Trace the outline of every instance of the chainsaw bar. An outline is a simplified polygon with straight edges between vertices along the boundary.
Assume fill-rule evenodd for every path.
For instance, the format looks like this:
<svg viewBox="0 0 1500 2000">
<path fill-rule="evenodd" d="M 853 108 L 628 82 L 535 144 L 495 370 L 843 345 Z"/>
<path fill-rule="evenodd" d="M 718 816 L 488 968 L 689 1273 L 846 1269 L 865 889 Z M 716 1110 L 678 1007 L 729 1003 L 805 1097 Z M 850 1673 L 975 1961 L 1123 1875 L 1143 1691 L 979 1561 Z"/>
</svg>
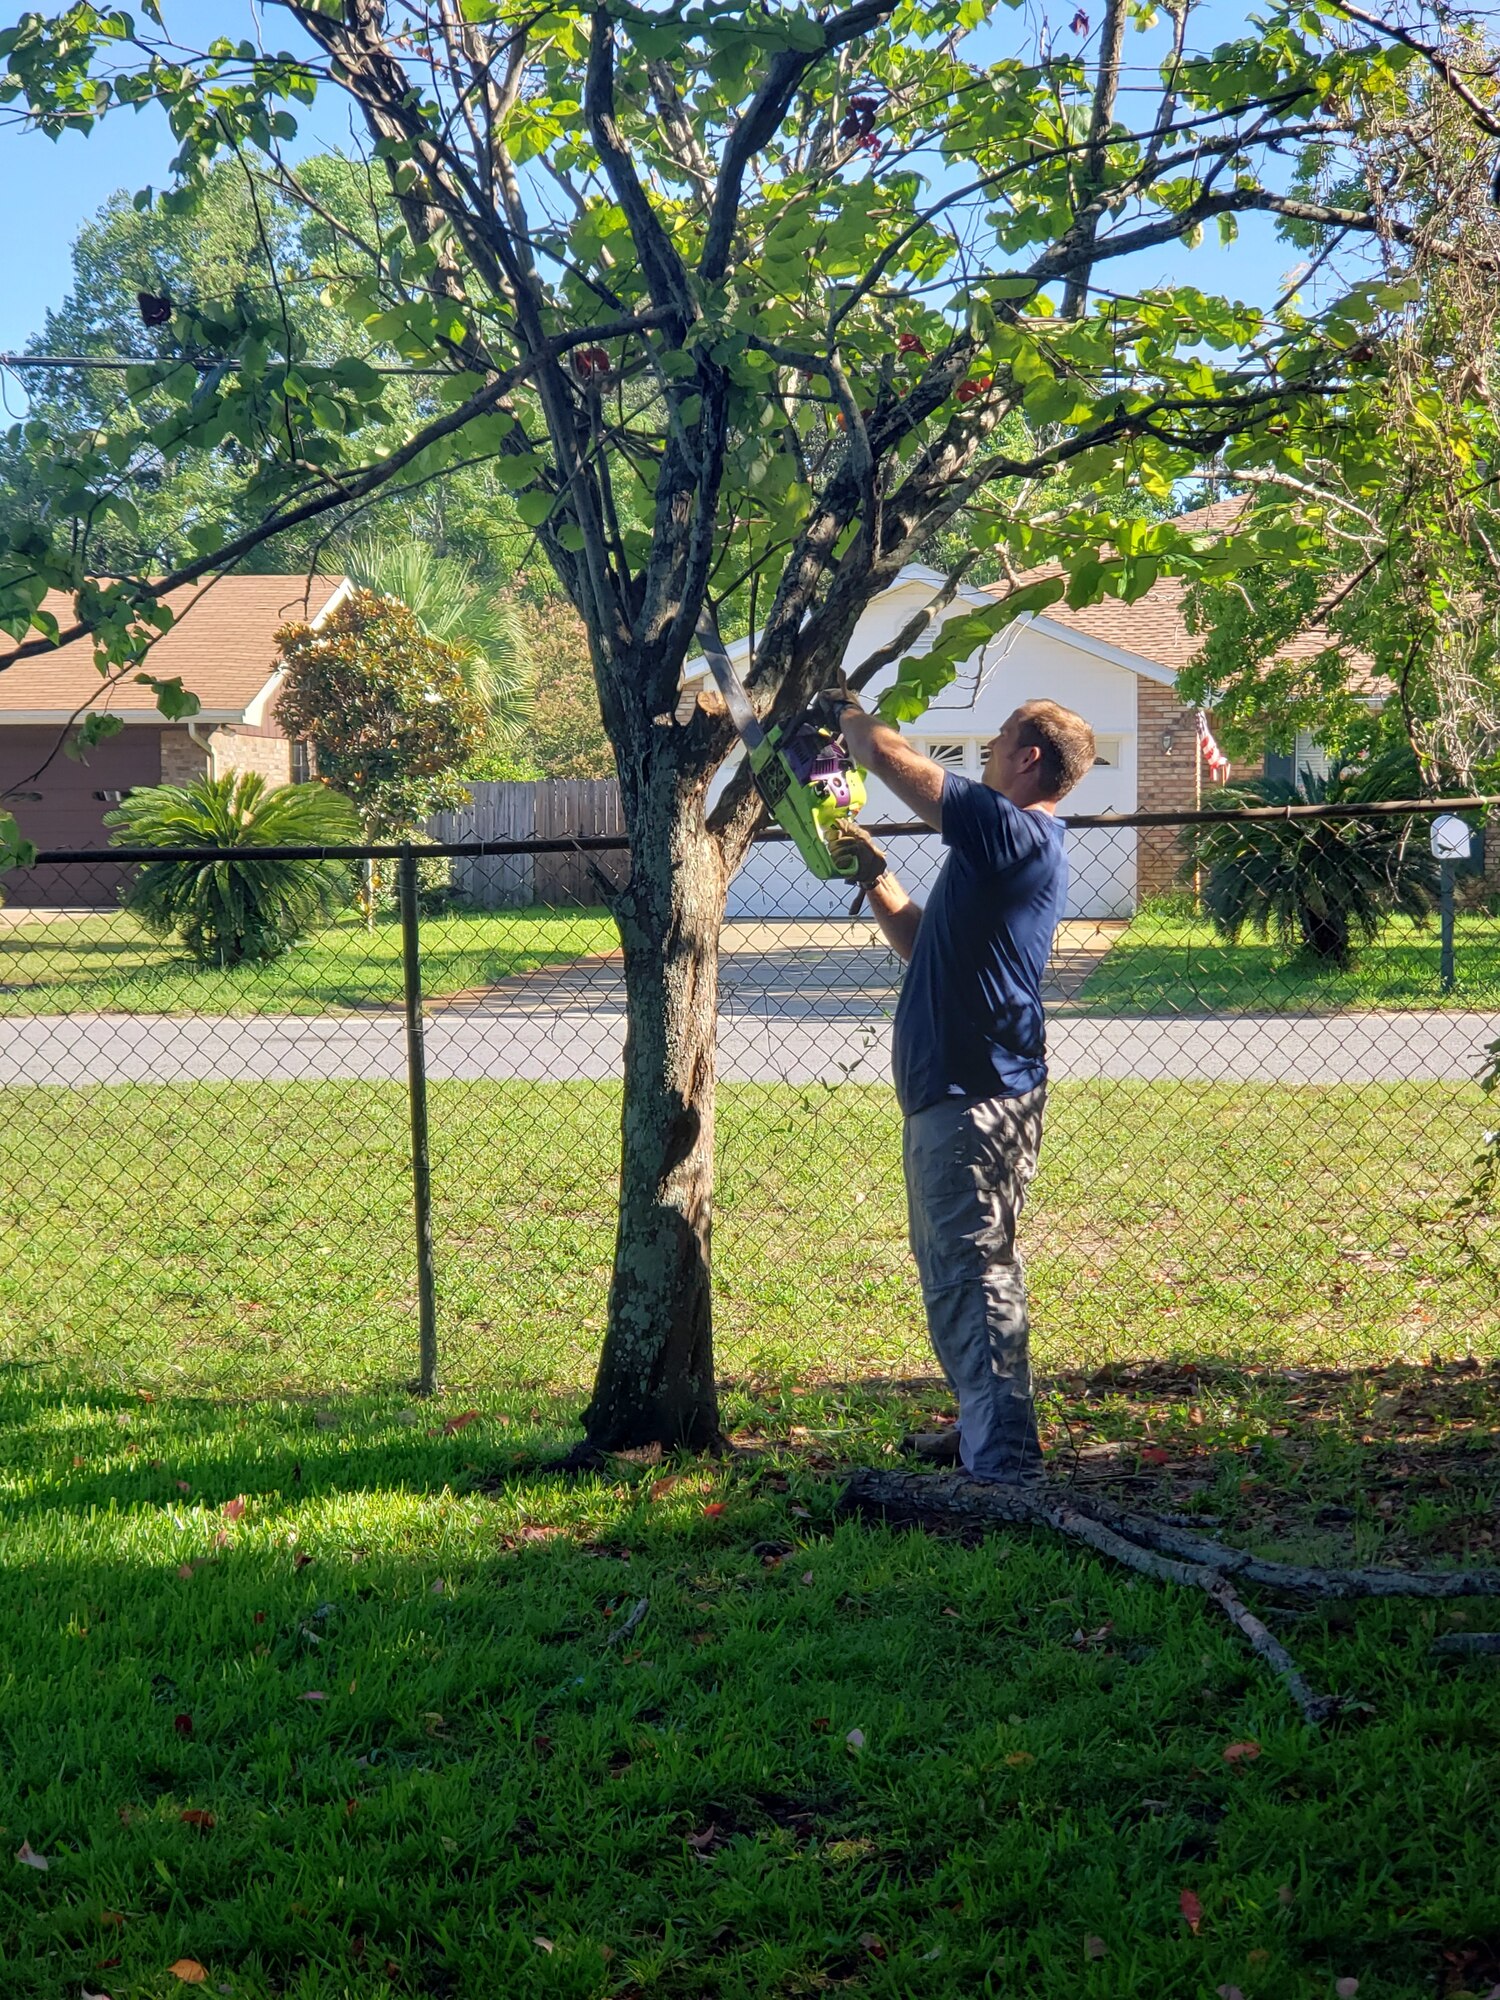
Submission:
<svg viewBox="0 0 1500 2000">
<path fill-rule="evenodd" d="M 779 729 L 767 730 L 757 718 L 719 636 L 711 614 L 705 607 L 696 636 L 746 754 L 752 779 L 767 808 L 798 849 L 811 871 L 822 880 L 852 879 L 857 864 L 852 860 L 841 869 L 827 844 L 839 818 L 856 812 L 864 797 L 863 782 L 840 750 L 832 760 L 838 765 L 835 778 L 814 767 L 829 763 L 833 745 L 824 738 L 814 754 L 802 758 L 808 769 L 800 771 L 783 744 Z M 790 734 L 794 739 L 804 734 L 803 718 Z"/>
</svg>

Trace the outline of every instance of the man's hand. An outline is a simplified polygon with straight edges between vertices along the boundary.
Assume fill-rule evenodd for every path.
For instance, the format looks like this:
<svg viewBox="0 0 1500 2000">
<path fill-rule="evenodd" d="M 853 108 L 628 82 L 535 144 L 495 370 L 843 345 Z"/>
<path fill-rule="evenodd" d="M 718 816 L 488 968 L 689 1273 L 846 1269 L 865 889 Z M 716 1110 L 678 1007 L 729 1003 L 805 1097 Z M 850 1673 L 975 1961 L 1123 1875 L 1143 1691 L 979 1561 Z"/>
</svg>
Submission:
<svg viewBox="0 0 1500 2000">
<path fill-rule="evenodd" d="M 830 852 L 837 863 L 844 864 L 852 857 L 855 863 L 854 870 L 843 879 L 854 879 L 866 890 L 887 871 L 886 854 L 856 822 L 849 820 L 842 823 L 830 843 Z"/>
<path fill-rule="evenodd" d="M 863 713 L 859 700 L 851 691 L 844 676 L 840 672 L 837 682 L 819 691 L 810 705 L 811 712 L 820 724 L 834 734 L 842 733 L 845 712 L 852 710 L 859 715 Z"/>
</svg>

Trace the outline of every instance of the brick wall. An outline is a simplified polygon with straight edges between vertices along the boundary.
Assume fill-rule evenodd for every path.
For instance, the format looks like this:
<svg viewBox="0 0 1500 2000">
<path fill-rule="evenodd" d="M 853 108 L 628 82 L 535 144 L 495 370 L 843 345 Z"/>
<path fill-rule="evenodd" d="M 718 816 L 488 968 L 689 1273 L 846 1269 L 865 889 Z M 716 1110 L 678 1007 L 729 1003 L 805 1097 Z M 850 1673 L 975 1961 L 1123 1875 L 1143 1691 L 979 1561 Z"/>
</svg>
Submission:
<svg viewBox="0 0 1500 2000">
<path fill-rule="evenodd" d="M 185 728 L 166 728 L 161 733 L 161 783 L 182 786 L 203 775 L 206 765 L 205 752 L 191 740 Z"/>
<path fill-rule="evenodd" d="M 1192 811 L 1199 802 L 1200 766 L 1195 709 L 1182 706 L 1172 688 L 1137 675 L 1137 809 L 1143 812 Z M 1183 856 L 1176 829 L 1142 828 L 1137 835 L 1137 893 L 1140 900 L 1177 889 Z"/>
<path fill-rule="evenodd" d="M 291 744 L 285 737 L 232 726 L 216 728 L 206 738 L 212 750 L 215 774 L 232 769 L 258 771 L 273 785 L 286 784 L 291 778 Z M 182 785 L 204 774 L 207 762 L 204 750 L 191 740 L 185 728 L 162 730 L 162 783 Z"/>
<path fill-rule="evenodd" d="M 1219 786 L 1209 775 L 1198 747 L 1195 706 L 1182 706 L 1172 688 L 1137 676 L 1137 809 L 1142 812 L 1180 812 L 1213 806 Z M 1137 834 L 1137 896 L 1142 899 L 1180 889 L 1183 854 L 1178 829 L 1144 829 Z M 1232 763 L 1227 782 L 1244 782 L 1261 774 L 1262 761 Z M 1170 734 L 1170 749 L 1163 744 Z"/>
<path fill-rule="evenodd" d="M 285 785 L 291 778 L 291 743 L 284 737 L 232 727 L 214 731 L 210 739 L 214 752 L 216 769 L 221 773 L 228 769 L 258 771 L 273 786 Z"/>
</svg>

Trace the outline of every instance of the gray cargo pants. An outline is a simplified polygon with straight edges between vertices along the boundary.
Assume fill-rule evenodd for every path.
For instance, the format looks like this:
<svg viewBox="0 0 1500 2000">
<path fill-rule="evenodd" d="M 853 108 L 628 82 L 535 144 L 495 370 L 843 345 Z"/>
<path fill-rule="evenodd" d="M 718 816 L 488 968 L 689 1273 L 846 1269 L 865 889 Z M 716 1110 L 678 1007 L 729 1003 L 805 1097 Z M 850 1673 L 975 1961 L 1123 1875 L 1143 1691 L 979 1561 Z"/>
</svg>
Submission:
<svg viewBox="0 0 1500 2000">
<path fill-rule="evenodd" d="M 959 1401 L 960 1460 L 972 1478 L 1000 1481 L 1035 1480 L 1043 1470 L 1032 1393 L 1024 1270 L 1016 1246 L 1016 1223 L 1038 1161 L 1046 1084 L 1018 1097 L 941 1101 L 904 1120 L 903 1143 L 911 1244 L 918 1270 L 932 1344 L 949 1385 Z"/>
</svg>

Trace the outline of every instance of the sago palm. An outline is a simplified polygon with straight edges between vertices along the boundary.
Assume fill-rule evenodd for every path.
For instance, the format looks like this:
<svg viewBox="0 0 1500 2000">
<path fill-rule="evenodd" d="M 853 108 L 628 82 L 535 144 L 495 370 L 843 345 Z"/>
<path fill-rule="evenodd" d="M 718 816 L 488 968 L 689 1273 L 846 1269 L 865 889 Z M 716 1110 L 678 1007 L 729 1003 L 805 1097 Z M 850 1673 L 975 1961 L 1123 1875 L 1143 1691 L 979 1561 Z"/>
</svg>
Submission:
<svg viewBox="0 0 1500 2000">
<path fill-rule="evenodd" d="M 1203 905 L 1220 934 L 1233 942 L 1246 928 L 1334 969 L 1348 966 L 1356 943 L 1372 944 L 1392 913 L 1422 921 L 1431 913 L 1439 895 L 1439 869 L 1430 852 L 1425 821 L 1393 814 L 1366 818 L 1261 820 L 1209 825 L 1195 830 L 1191 843 L 1194 862 L 1203 875 Z M 1293 782 L 1258 780 L 1219 795 L 1228 805 L 1358 805 L 1382 798 L 1414 797 L 1417 779 L 1415 760 L 1399 752 L 1364 766 L 1345 766 L 1324 778 L 1305 768 Z"/>
<path fill-rule="evenodd" d="M 428 544 L 415 539 L 389 539 L 369 536 L 351 549 L 346 570 L 359 585 L 406 604 L 428 635 L 456 649 L 469 687 L 488 713 L 495 733 L 503 741 L 511 740 L 531 713 L 534 686 L 521 616 L 512 601 L 482 584 L 472 564 L 460 558 L 435 554 Z"/>
<path fill-rule="evenodd" d="M 353 897 L 354 881 L 348 864 L 338 860 L 251 860 L 240 856 L 257 848 L 289 846 L 335 847 L 359 842 L 362 827 L 349 799 L 317 782 L 271 788 L 259 773 L 230 771 L 219 777 L 200 776 L 185 786 L 164 785 L 136 790 L 106 817 L 116 845 L 162 848 L 210 848 L 224 851 L 225 859 L 146 862 L 127 890 L 124 904 L 154 936 L 178 936 L 189 955 L 202 964 L 222 967 L 272 960 L 312 928 L 331 919 Z"/>
</svg>

